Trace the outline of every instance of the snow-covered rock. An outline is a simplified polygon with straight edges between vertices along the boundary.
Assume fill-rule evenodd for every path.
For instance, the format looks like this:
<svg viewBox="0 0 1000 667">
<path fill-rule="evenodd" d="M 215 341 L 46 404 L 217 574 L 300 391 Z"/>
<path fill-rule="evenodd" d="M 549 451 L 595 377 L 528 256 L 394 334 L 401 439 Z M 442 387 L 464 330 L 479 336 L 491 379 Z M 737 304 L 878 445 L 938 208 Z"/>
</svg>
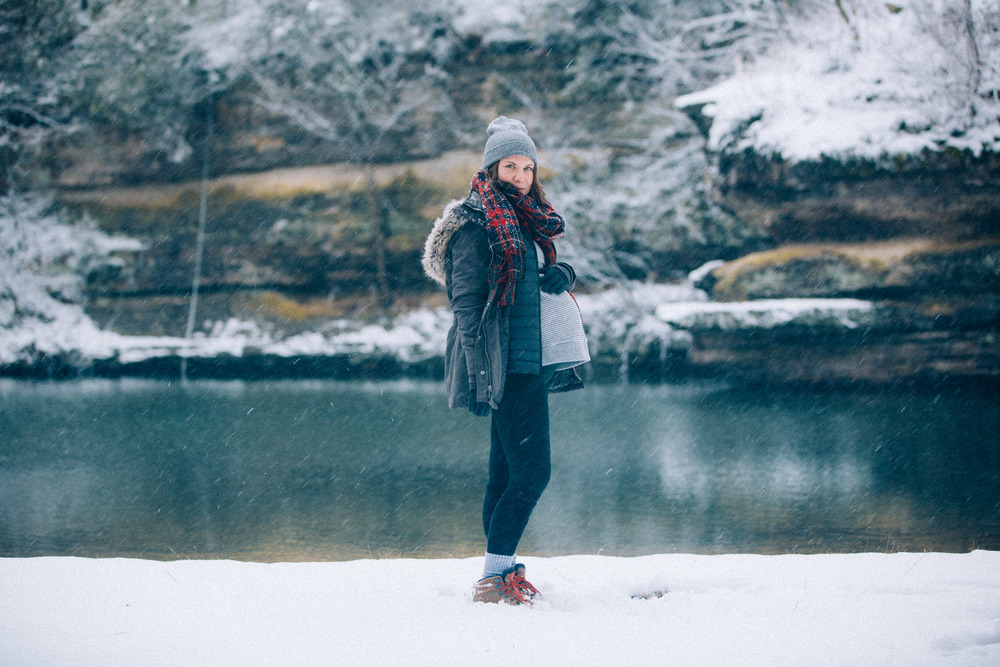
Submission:
<svg viewBox="0 0 1000 667">
<path fill-rule="evenodd" d="M 765 299 L 732 303 L 716 302 L 684 302 L 659 305 L 655 311 L 656 317 L 663 321 L 681 328 L 703 330 L 707 329 L 732 330 L 755 328 L 767 329 L 785 325 L 796 325 L 804 327 L 853 329 L 862 324 L 875 322 L 875 306 L 872 302 L 853 299 Z"/>
</svg>

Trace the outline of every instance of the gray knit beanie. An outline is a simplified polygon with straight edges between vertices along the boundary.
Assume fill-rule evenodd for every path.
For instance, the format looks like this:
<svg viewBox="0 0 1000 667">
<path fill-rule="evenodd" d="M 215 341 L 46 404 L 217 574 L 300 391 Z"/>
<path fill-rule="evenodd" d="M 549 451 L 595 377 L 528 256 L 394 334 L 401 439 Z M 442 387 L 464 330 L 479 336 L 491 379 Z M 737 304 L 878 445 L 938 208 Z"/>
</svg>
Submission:
<svg viewBox="0 0 1000 667">
<path fill-rule="evenodd" d="M 487 130 L 489 136 L 485 148 L 482 166 L 486 168 L 504 158 L 515 155 L 522 155 L 530 158 L 537 163 L 537 153 L 535 145 L 527 133 L 525 125 L 520 121 L 500 116 L 490 123 Z"/>
</svg>

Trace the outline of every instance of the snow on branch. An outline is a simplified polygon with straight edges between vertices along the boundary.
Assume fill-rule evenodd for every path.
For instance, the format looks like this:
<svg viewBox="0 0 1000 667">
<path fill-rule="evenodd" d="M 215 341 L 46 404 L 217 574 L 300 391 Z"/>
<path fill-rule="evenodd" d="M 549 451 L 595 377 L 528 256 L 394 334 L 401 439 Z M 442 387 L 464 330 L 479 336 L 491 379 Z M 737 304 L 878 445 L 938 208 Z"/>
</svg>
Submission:
<svg viewBox="0 0 1000 667">
<path fill-rule="evenodd" d="M 878 0 L 860 0 L 851 4 L 846 23 L 837 7 L 795 18 L 788 27 L 794 39 L 776 43 L 754 63 L 714 87 L 677 98 L 679 108 L 703 106 L 702 112 L 713 120 L 709 137 L 709 149 L 736 152 L 746 148 L 791 159 L 856 156 L 870 158 L 950 148 L 978 153 L 1000 149 L 1000 100 L 996 91 L 1000 88 L 1000 8 L 987 0 L 952 2 L 917 0 L 890 7 Z"/>
</svg>

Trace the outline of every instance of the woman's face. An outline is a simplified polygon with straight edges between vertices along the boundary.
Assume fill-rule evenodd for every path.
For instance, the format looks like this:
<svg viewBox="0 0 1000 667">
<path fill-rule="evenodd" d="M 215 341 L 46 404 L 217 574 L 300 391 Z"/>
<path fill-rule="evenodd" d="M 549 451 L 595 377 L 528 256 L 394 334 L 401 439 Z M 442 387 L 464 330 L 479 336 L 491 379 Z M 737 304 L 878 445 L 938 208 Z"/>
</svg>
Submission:
<svg viewBox="0 0 1000 667">
<path fill-rule="evenodd" d="M 514 185 L 523 196 L 528 193 L 534 181 L 535 163 L 530 157 L 517 155 L 501 159 L 497 164 L 499 181 Z"/>
</svg>

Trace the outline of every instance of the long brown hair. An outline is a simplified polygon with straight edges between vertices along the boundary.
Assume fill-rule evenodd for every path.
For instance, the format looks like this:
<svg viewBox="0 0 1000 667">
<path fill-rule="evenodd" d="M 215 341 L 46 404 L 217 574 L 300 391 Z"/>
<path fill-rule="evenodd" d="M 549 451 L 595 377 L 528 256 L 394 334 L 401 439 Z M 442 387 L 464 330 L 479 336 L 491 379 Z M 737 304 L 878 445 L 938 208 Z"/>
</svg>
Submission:
<svg viewBox="0 0 1000 667">
<path fill-rule="evenodd" d="M 537 163 L 533 175 L 533 182 L 529 189 L 528 195 L 532 197 L 537 203 L 549 204 L 546 198 L 538 176 Z M 491 182 L 495 184 L 500 182 L 499 175 L 499 161 L 492 164 L 486 168 L 487 174 Z"/>
</svg>

